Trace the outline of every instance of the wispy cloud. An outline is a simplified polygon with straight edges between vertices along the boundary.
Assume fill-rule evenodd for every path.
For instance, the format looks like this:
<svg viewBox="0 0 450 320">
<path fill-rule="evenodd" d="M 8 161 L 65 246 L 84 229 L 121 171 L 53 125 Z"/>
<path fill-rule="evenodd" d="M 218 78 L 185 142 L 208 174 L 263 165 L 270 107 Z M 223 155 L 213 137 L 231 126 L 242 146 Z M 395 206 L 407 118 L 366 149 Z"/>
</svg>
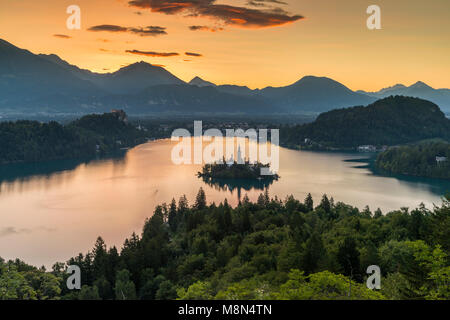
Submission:
<svg viewBox="0 0 450 320">
<path fill-rule="evenodd" d="M 192 25 L 194 26 L 189 26 L 189 29 L 192 31 L 209 31 L 213 32 L 222 31 L 225 29 L 222 27 L 213 27 L 201 25 Z"/>
<path fill-rule="evenodd" d="M 166 35 L 167 33 L 165 27 L 156 26 L 138 27 L 127 27 L 116 25 L 103 24 L 103 25 L 92 26 L 87 30 L 95 32 L 111 32 L 116 33 L 127 32 L 135 34 L 142 36 L 153 36 Z"/>
<path fill-rule="evenodd" d="M 69 39 L 73 37 L 67 35 L 61 34 L 55 34 L 52 36 L 59 38 L 65 39 Z"/>
<path fill-rule="evenodd" d="M 126 50 L 125 52 L 133 54 L 140 55 L 155 57 L 167 57 L 178 56 L 179 54 L 180 53 L 172 52 L 167 52 L 169 53 L 163 52 L 146 51 L 134 50 Z"/>
<path fill-rule="evenodd" d="M 201 57 L 204 55 L 197 53 L 189 52 L 185 52 L 185 55 L 195 57 Z"/>
<path fill-rule="evenodd" d="M 257 28 L 278 26 L 297 21 L 304 17 L 300 15 L 290 15 L 281 9 L 272 10 L 251 8 L 235 6 L 223 4 L 216 4 L 216 0 L 131 0 L 128 5 L 144 9 L 149 9 L 153 12 L 157 12 L 171 15 L 183 13 L 187 13 L 189 17 L 199 16 L 212 18 L 221 21 L 226 24 L 248 28 Z"/>
<path fill-rule="evenodd" d="M 287 5 L 287 3 L 283 1 L 277 0 L 249 0 L 248 2 L 247 0 L 247 5 L 259 7 L 264 7 L 268 6 L 268 4 Z"/>
<path fill-rule="evenodd" d="M 167 34 L 166 29 L 165 27 L 155 26 L 147 26 L 149 27 L 141 28 L 129 28 L 128 30 L 129 32 L 137 34 L 141 36 L 152 36 L 165 35 Z"/>
<path fill-rule="evenodd" d="M 32 229 L 24 228 L 18 228 L 10 226 L 8 227 L 4 227 L 0 229 L 0 238 L 3 237 L 12 236 L 10 235 L 28 234 L 37 231 L 52 232 L 57 231 L 55 230 L 57 229 L 43 226 L 36 227 Z"/>
</svg>

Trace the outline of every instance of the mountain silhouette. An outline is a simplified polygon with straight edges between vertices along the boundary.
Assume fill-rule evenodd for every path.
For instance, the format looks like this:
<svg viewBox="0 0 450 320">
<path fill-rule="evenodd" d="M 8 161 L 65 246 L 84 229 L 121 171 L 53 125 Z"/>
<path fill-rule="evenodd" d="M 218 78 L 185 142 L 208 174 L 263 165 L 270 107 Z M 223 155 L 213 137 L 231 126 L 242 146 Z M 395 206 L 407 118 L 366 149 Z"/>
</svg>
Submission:
<svg viewBox="0 0 450 320">
<path fill-rule="evenodd" d="M 95 73 L 71 64 L 54 54 L 34 54 L 27 50 L 21 49 L 6 41 L 0 39 L 0 114 L 11 114 L 24 115 L 37 114 L 50 116 L 61 114 L 82 114 L 109 111 L 113 108 L 120 108 L 130 114 L 142 115 L 156 113 L 203 114 L 208 113 L 279 114 L 317 114 L 338 108 L 369 104 L 381 97 L 392 95 L 417 96 L 434 102 L 439 105 L 450 106 L 449 100 L 450 90 L 446 89 L 435 90 L 421 81 L 409 87 L 398 85 L 375 92 L 355 92 L 335 80 L 324 77 L 307 76 L 292 84 L 284 87 L 269 87 L 253 90 L 245 86 L 229 85 L 218 85 L 197 77 L 186 83 L 162 67 L 150 64 L 143 61 L 131 64 L 111 73 Z"/>
<path fill-rule="evenodd" d="M 196 77 L 192 79 L 189 83 L 190 85 L 194 85 L 199 87 L 203 87 L 208 86 L 216 87 L 217 86 L 213 83 L 208 81 L 206 81 L 201 78 L 197 76 Z"/>
<path fill-rule="evenodd" d="M 369 92 L 359 91 L 359 92 L 373 97 L 380 98 L 384 98 L 393 95 L 398 95 L 415 97 L 420 98 L 431 101 L 439 106 L 442 110 L 446 112 L 450 112 L 450 89 L 435 89 L 425 83 L 421 81 L 418 81 L 412 85 L 408 87 L 402 84 L 398 84 L 394 86 L 386 88 L 376 92 Z"/>
</svg>

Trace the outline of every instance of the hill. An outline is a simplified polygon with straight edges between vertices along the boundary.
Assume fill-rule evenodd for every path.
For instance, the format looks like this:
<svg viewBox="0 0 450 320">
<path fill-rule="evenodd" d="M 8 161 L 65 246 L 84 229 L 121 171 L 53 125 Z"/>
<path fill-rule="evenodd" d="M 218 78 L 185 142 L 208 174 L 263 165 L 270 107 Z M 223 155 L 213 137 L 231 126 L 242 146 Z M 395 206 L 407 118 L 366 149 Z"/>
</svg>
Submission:
<svg viewBox="0 0 450 320">
<path fill-rule="evenodd" d="M 392 173 L 416 176 L 433 178 L 450 179 L 450 143 L 439 141 L 434 141 L 390 148 L 377 156 L 376 165 L 379 169 Z"/>
<path fill-rule="evenodd" d="M 89 115 L 64 126 L 54 121 L 43 123 L 32 121 L 0 122 L 0 163 L 25 162 L 41 161 L 63 159 L 81 158 L 110 153 L 124 147 L 130 147 L 145 141 L 143 133 L 127 123 L 125 113 L 116 112 L 100 115 Z"/>
<path fill-rule="evenodd" d="M 353 149 L 361 145 L 393 145 L 407 143 L 424 139 L 437 138 L 450 139 L 450 122 L 435 103 L 420 99 L 400 96 L 393 96 L 376 101 L 366 107 L 360 106 L 330 111 L 320 115 L 313 123 L 282 129 L 280 137 L 282 144 L 289 146 L 299 146 L 315 148 L 342 148 Z"/>
</svg>

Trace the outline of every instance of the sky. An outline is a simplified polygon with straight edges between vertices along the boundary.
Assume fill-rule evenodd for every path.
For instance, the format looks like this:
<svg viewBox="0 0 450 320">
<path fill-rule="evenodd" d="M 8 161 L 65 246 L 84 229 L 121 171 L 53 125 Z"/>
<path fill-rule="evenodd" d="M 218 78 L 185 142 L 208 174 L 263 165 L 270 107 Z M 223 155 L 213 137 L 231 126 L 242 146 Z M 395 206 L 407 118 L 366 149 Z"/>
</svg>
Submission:
<svg viewBox="0 0 450 320">
<path fill-rule="evenodd" d="M 196 76 L 218 84 L 236 84 L 257 88 L 288 85 L 307 75 L 326 76 L 342 83 L 354 90 L 376 91 L 398 83 L 410 85 L 420 80 L 435 88 L 450 88 L 450 0 L 344 0 L 156 0 L 0 0 L 0 38 L 34 53 L 56 54 L 70 63 L 95 72 L 113 72 L 126 65 L 140 61 L 162 66 L 183 80 L 188 81 Z M 381 30 L 369 30 L 366 25 L 367 7 L 375 4 L 381 8 Z M 77 5 L 81 11 L 81 30 L 67 29 L 66 22 L 70 15 L 66 12 L 69 5 Z"/>
</svg>

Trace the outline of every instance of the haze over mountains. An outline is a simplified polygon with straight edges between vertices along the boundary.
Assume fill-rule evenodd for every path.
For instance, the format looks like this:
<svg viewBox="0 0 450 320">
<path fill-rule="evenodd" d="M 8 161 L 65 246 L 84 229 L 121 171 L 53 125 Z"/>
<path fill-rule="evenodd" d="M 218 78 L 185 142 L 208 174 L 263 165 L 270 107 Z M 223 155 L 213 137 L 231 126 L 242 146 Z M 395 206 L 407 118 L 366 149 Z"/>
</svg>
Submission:
<svg viewBox="0 0 450 320">
<path fill-rule="evenodd" d="M 367 105 L 382 97 L 399 94 L 420 97 L 436 103 L 446 112 L 450 112 L 450 89 L 436 90 L 420 82 L 410 87 L 399 85 L 376 92 L 353 91 L 330 78 L 307 76 L 291 85 L 283 87 L 270 87 L 252 90 L 245 86 L 227 85 L 217 85 L 197 77 L 186 83 L 161 67 L 142 62 L 132 64 L 112 73 L 101 74 L 78 68 L 55 55 L 34 54 L 0 39 L 0 115 L 24 115 L 37 114 L 46 115 L 69 114 L 82 114 L 109 111 L 114 108 L 124 109 L 128 114 L 135 115 L 166 114 L 193 114 L 197 113 L 222 114 L 281 114 L 316 114 L 334 109 L 358 105 Z"/>
</svg>

